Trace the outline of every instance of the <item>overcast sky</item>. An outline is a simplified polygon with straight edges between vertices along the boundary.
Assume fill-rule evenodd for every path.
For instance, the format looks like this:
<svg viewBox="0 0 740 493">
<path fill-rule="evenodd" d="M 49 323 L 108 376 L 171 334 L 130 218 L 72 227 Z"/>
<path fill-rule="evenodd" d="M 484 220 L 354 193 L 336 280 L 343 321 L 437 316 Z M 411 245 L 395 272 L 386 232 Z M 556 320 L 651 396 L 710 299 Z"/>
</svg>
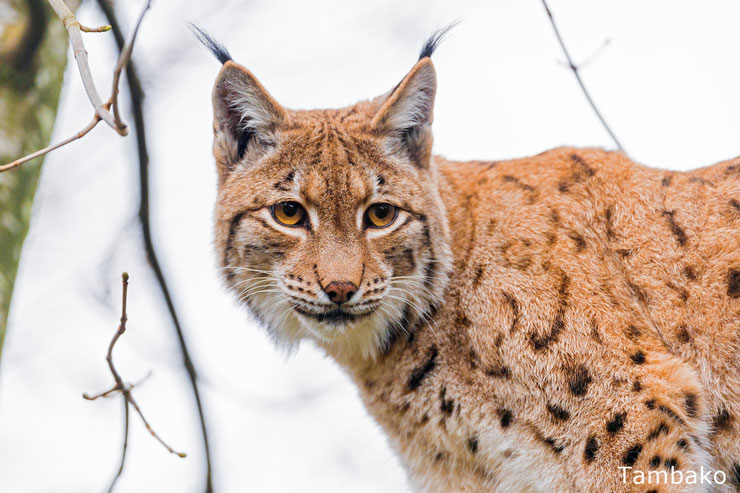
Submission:
<svg viewBox="0 0 740 493">
<path fill-rule="evenodd" d="M 458 17 L 462 21 L 433 57 L 439 80 L 434 128 L 436 152 L 454 159 L 502 159 L 534 154 L 559 145 L 614 147 L 587 104 L 564 60 L 540 1 L 421 2 L 252 1 L 191 2 L 155 1 L 143 24 L 134 54 L 145 88 L 152 175 L 154 237 L 200 374 L 213 449 L 215 485 L 219 492 L 408 492 L 404 472 L 345 375 L 310 344 L 289 356 L 276 350 L 221 285 L 211 244 L 212 212 L 216 182 L 211 146 L 210 90 L 219 64 L 189 36 L 185 21 L 196 21 L 225 42 L 235 59 L 249 68 L 284 106 L 295 108 L 338 107 L 385 92 L 409 70 L 427 33 Z M 123 139 L 101 124 L 91 134 L 47 157 L 22 258 L 0 372 L 0 492 L 104 492 L 118 464 L 122 432 L 121 400 L 85 402 L 80 393 L 101 391 L 112 385 L 104 357 L 119 315 L 120 271 L 130 272 L 129 329 L 116 348 L 116 364 L 126 379 L 136 381 L 152 370 L 153 375 L 134 392 L 151 423 L 172 446 L 189 454 L 185 460 L 169 455 L 133 417 L 127 466 L 117 492 L 200 492 L 203 484 L 202 451 L 196 415 L 172 328 L 143 256 L 135 224 L 137 168 L 133 137 Z M 740 29 L 740 3 L 733 1 L 612 1 L 570 2 L 554 0 L 549 4 L 577 64 L 596 55 L 582 70 L 583 78 L 612 128 L 635 161 L 680 171 L 740 155 Z M 75 133 L 89 121 L 92 113 L 72 61 L 68 69 L 53 141 Z M 116 54 L 111 34 L 86 34 L 85 38 L 99 89 L 107 93 Z M 83 25 L 104 23 L 94 5 L 84 5 L 78 13 Z M 142 2 L 120 2 L 127 27 Z"/>
</svg>

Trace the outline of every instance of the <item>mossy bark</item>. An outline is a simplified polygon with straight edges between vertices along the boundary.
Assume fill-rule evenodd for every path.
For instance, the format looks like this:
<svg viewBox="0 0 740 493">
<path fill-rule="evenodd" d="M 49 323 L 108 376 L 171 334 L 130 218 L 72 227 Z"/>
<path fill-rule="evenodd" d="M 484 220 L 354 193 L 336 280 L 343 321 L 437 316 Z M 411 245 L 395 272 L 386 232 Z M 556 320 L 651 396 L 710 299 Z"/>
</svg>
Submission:
<svg viewBox="0 0 740 493">
<path fill-rule="evenodd" d="M 4 19 L 0 23 L 0 164 L 5 164 L 48 145 L 55 119 L 67 58 L 67 34 L 61 22 L 44 0 L 0 0 Z M 28 230 L 32 206 L 43 157 L 0 174 L 0 356 L 6 330 L 8 313 L 22 246 Z"/>
</svg>

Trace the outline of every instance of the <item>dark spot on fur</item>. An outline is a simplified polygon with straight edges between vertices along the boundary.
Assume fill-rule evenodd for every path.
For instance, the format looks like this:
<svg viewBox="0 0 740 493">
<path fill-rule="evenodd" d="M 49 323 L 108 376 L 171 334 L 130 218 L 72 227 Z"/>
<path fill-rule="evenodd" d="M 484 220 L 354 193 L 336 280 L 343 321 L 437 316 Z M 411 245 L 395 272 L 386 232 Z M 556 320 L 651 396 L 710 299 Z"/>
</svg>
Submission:
<svg viewBox="0 0 740 493">
<path fill-rule="evenodd" d="M 732 269 L 728 272 L 727 279 L 728 286 L 727 289 L 727 295 L 733 298 L 740 298 L 740 269 Z"/>
<path fill-rule="evenodd" d="M 639 457 L 642 450 L 642 444 L 636 444 L 630 448 L 626 451 L 622 458 L 622 463 L 627 466 L 633 466 Z"/>
<path fill-rule="evenodd" d="M 727 409 L 724 408 L 718 412 L 718 414 L 713 417 L 712 422 L 712 433 L 716 433 L 720 431 L 725 431 L 731 429 L 731 417 Z"/>
<path fill-rule="evenodd" d="M 479 264 L 476 268 L 473 280 L 473 287 L 476 288 L 479 286 L 481 279 L 483 275 L 484 271 L 483 267 Z"/>
<path fill-rule="evenodd" d="M 691 336 L 686 325 L 683 324 L 676 328 L 676 337 L 678 341 L 685 344 L 691 342 Z"/>
<path fill-rule="evenodd" d="M 684 246 L 687 241 L 687 237 L 685 231 L 679 226 L 674 217 L 675 211 L 671 211 L 663 210 L 662 214 L 667 220 L 671 231 L 676 238 L 676 240 L 680 246 Z"/>
<path fill-rule="evenodd" d="M 582 235 L 578 233 L 574 232 L 570 232 L 569 236 L 575 243 L 576 247 L 576 251 L 579 252 L 583 251 L 586 247 L 587 246 L 586 241 Z"/>
<path fill-rule="evenodd" d="M 588 437 L 584 450 L 584 459 L 588 464 L 594 460 L 599 448 L 599 444 L 596 435 L 592 435 Z"/>
<path fill-rule="evenodd" d="M 733 463 L 733 464 L 731 472 L 731 479 L 736 485 L 740 486 L 740 463 Z"/>
<path fill-rule="evenodd" d="M 440 408 L 443 413 L 449 416 L 452 415 L 454 408 L 454 399 L 446 399 L 446 387 L 442 387 L 440 394 Z"/>
<path fill-rule="evenodd" d="M 470 452 L 473 454 L 477 453 L 479 445 L 478 438 L 477 436 L 473 436 L 467 439 L 467 446 Z"/>
<path fill-rule="evenodd" d="M 615 434 L 621 430 L 624 426 L 625 421 L 626 417 L 626 412 L 620 412 L 616 414 L 611 420 L 606 423 L 606 427 L 607 431 L 611 434 Z"/>
<path fill-rule="evenodd" d="M 573 370 L 569 379 L 569 387 L 572 393 L 577 396 L 582 396 L 586 394 L 589 386 L 592 381 L 592 378 L 587 368 L 583 365 L 578 365 Z"/>
<path fill-rule="evenodd" d="M 561 422 L 566 421 L 570 418 L 570 413 L 565 409 L 557 405 L 549 403 L 547 407 L 548 412 L 552 415 L 554 419 Z"/>
<path fill-rule="evenodd" d="M 413 370 L 407 382 L 407 390 L 412 391 L 418 389 L 427 375 L 436 368 L 436 359 L 438 355 L 438 350 L 435 344 L 430 349 L 426 361 L 420 366 Z"/>
<path fill-rule="evenodd" d="M 664 423 L 660 423 L 653 431 L 651 431 L 647 438 L 648 441 L 654 440 L 662 434 L 667 434 L 670 430 L 668 426 Z"/>
<path fill-rule="evenodd" d="M 627 336 L 631 339 L 635 339 L 641 336 L 641 329 L 636 326 L 631 324 L 627 327 L 626 332 Z"/>
<path fill-rule="evenodd" d="M 510 331 L 513 332 L 517 324 L 519 316 L 519 306 L 518 302 L 512 295 L 507 292 L 502 292 L 503 297 L 506 303 L 508 303 L 511 308 L 513 315 L 513 319 L 511 324 Z"/>
<path fill-rule="evenodd" d="M 498 417 L 499 415 L 500 423 L 501 427 L 505 429 L 509 427 L 513 419 L 513 415 L 511 411 L 507 409 L 503 408 L 499 408 L 497 411 Z"/>
<path fill-rule="evenodd" d="M 682 425 L 686 425 L 685 421 L 678 413 L 668 406 L 662 404 L 657 407 L 659 411 L 665 414 Z"/>
<path fill-rule="evenodd" d="M 650 460 L 650 467 L 654 469 L 658 467 L 662 464 L 662 458 L 658 455 L 654 455 Z"/>
<path fill-rule="evenodd" d="M 561 307 L 556 314 L 549 333 L 541 336 L 533 332 L 530 336 L 530 340 L 535 351 L 541 351 L 547 348 L 558 340 L 560 334 L 565 327 L 564 316 L 564 309 Z"/>
<path fill-rule="evenodd" d="M 647 295 L 643 289 L 635 283 L 628 281 L 627 285 L 634 296 L 643 304 L 647 305 L 648 300 Z"/>
<path fill-rule="evenodd" d="M 550 446 L 553 451 L 558 454 L 562 453 L 564 449 L 564 445 L 558 445 L 554 439 L 550 437 L 544 437 L 546 438 L 542 438 L 543 442 Z"/>
<path fill-rule="evenodd" d="M 641 365 L 645 363 L 645 355 L 643 351 L 639 350 L 638 351 L 631 355 L 630 358 L 633 362 L 634 363 L 638 365 Z"/>
<path fill-rule="evenodd" d="M 502 378 L 510 378 L 511 374 L 510 368 L 504 365 L 492 367 L 486 370 L 485 374 L 491 377 Z"/>
<path fill-rule="evenodd" d="M 697 276 L 695 269 L 691 266 L 687 265 L 682 270 L 683 274 L 687 279 L 692 280 L 696 280 Z"/>
<path fill-rule="evenodd" d="M 698 408 L 697 395 L 689 392 L 685 394 L 684 401 L 684 405 L 687 415 L 691 418 L 696 418 L 698 414 Z"/>
</svg>

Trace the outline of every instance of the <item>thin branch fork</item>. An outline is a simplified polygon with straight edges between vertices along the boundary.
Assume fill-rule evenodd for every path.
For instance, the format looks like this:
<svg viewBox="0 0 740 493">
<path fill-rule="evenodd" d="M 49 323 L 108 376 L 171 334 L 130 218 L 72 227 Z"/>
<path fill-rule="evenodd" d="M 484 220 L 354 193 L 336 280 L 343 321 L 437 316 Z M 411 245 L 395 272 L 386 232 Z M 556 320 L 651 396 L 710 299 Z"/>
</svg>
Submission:
<svg viewBox="0 0 740 493">
<path fill-rule="evenodd" d="M 94 395 L 83 393 L 83 398 L 91 401 L 100 398 L 106 398 L 119 393 L 123 396 L 124 408 L 124 438 L 121 462 L 117 473 L 112 482 L 108 491 L 111 492 L 123 471 L 128 443 L 129 425 L 129 405 L 131 405 L 139 416 L 149 433 L 172 454 L 176 455 L 182 458 L 186 457 L 186 453 L 176 451 L 159 436 L 144 416 L 137 402 L 132 395 L 132 391 L 135 385 L 125 383 L 116 368 L 113 361 L 113 350 L 118 340 L 126 332 L 127 314 L 127 297 L 129 276 L 125 271 L 122 275 L 122 307 L 120 323 L 109 345 L 106 360 L 111 373 L 114 379 L 114 384 L 112 388 Z"/>
<path fill-rule="evenodd" d="M 119 86 L 122 72 L 130 60 L 134 42 L 144 16 L 151 4 L 151 0 L 147 0 L 137 20 L 126 44 L 126 49 L 121 51 L 114 69 L 111 96 L 106 102 L 102 102 L 92 77 L 85 48 L 82 39 L 81 32 L 105 32 L 111 29 L 110 24 L 94 28 L 87 27 L 80 24 L 77 19 L 62 0 L 48 0 L 50 5 L 61 19 L 68 33 L 85 90 L 95 110 L 94 117 L 90 123 L 74 135 L 54 144 L 7 164 L 0 166 L 0 172 L 4 172 L 48 153 L 83 137 L 88 133 L 102 120 L 123 136 L 128 135 L 128 127 L 122 119 L 118 102 Z"/>
<path fill-rule="evenodd" d="M 573 73 L 581 89 L 589 104 L 605 129 L 619 150 L 624 152 L 624 149 L 612 130 L 606 122 L 603 116 L 596 106 L 581 77 L 579 71 L 579 66 L 574 63 L 565 45 L 546 0 L 542 0 L 542 2 L 561 48 L 567 60 L 567 66 Z"/>
</svg>

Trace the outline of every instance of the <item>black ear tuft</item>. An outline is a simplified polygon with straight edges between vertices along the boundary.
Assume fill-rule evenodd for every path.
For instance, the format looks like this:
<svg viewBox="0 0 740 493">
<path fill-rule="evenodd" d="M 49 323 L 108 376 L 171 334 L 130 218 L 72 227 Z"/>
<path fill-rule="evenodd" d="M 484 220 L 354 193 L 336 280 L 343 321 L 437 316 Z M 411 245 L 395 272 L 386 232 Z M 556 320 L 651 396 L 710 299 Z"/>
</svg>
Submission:
<svg viewBox="0 0 740 493">
<path fill-rule="evenodd" d="M 204 46 L 208 48 L 215 57 L 223 64 L 232 59 L 231 56 L 225 46 L 220 42 L 215 39 L 206 31 L 193 23 L 188 23 L 193 34 Z"/>
<path fill-rule="evenodd" d="M 456 20 L 444 27 L 436 30 L 429 36 L 425 42 L 419 55 L 419 60 L 420 60 L 426 57 L 430 57 L 444 38 L 449 32 L 452 29 L 459 24 L 460 20 Z"/>
</svg>

